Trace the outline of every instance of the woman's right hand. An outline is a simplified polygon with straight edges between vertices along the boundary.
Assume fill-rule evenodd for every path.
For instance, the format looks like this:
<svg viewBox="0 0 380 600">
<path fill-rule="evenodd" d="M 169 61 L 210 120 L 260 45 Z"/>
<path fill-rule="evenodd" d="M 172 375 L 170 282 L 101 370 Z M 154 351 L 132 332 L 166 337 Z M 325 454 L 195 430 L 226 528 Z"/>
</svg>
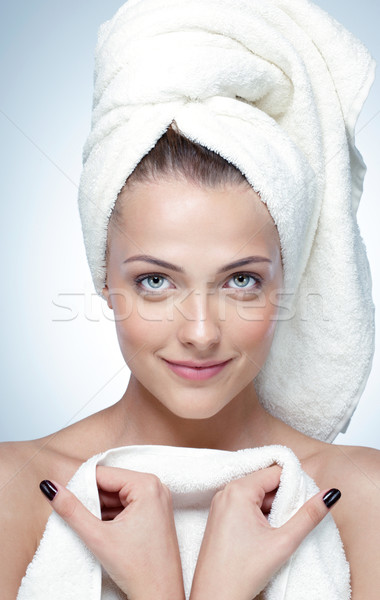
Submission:
<svg viewBox="0 0 380 600">
<path fill-rule="evenodd" d="M 270 579 L 295 551 L 303 540 L 329 512 L 323 498 L 328 490 L 320 491 L 306 502 L 282 527 L 275 528 L 270 525 L 265 515 L 269 513 L 280 480 L 281 468 L 276 465 L 255 472 L 230 482 L 213 496 L 194 575 L 190 600 L 209 600 L 215 598 L 219 600 L 252 600 L 264 589 Z M 341 493 L 337 490 L 332 490 L 330 497 L 338 499 Z"/>
<path fill-rule="evenodd" d="M 173 511 L 171 493 L 168 487 L 164 485 L 156 475 L 118 468 L 97 465 L 96 476 L 102 513 L 102 521 L 92 514 L 69 490 L 55 481 L 41 482 L 40 487 L 46 496 L 51 491 L 51 504 L 53 508 L 79 536 L 104 567 L 110 576 L 130 600 L 184 600 L 185 596 L 184 591 L 182 569 Z M 54 485 L 58 492 L 54 494 L 50 484 Z"/>
</svg>

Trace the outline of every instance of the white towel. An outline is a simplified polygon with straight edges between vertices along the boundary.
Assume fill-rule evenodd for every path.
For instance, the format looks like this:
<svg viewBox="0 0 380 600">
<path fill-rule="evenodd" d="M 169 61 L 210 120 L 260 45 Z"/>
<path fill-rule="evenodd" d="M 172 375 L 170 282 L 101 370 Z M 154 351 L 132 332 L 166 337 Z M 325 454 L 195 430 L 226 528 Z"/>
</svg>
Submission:
<svg viewBox="0 0 380 600">
<path fill-rule="evenodd" d="M 268 360 L 254 382 L 263 407 L 293 427 L 314 438 L 329 441 L 346 428 L 369 376 L 374 349 L 374 309 L 371 293 L 371 274 L 356 218 L 366 167 L 355 145 L 354 130 L 356 121 L 374 78 L 375 63 L 364 45 L 320 8 L 306 0 L 128 0 L 111 19 L 101 26 L 96 50 L 94 99 L 91 130 L 84 148 L 79 204 L 86 251 L 96 291 L 102 296 L 106 273 L 105 254 L 108 220 L 121 187 L 144 155 L 152 148 L 174 119 L 183 135 L 217 152 L 240 169 L 266 204 L 279 232 L 284 269 L 285 291 L 272 300 L 282 306 Z"/>
<path fill-rule="evenodd" d="M 80 467 L 67 486 L 91 512 L 100 518 L 101 514 L 96 479 L 96 465 L 105 465 L 156 474 L 172 491 L 175 522 L 184 576 L 185 595 L 189 598 L 192 580 L 212 498 L 227 482 L 276 463 L 282 467 L 281 481 L 269 517 L 270 525 L 279 527 L 291 517 L 306 500 L 318 491 L 316 484 L 302 469 L 298 459 L 288 447 L 276 445 L 245 449 L 234 452 L 218 450 L 154 445 L 135 445 L 112 449 L 91 458 Z M 100 564 L 80 539 L 54 511 L 49 518 L 45 531 L 35 555 L 28 567 L 17 596 L 17 600 L 43 600 L 49 596 L 57 600 L 113 600 L 126 598 L 107 576 Z M 263 593 L 265 600 L 348 600 L 351 596 L 349 567 L 338 530 L 330 513 L 305 539 L 290 559 L 273 577 Z"/>
</svg>

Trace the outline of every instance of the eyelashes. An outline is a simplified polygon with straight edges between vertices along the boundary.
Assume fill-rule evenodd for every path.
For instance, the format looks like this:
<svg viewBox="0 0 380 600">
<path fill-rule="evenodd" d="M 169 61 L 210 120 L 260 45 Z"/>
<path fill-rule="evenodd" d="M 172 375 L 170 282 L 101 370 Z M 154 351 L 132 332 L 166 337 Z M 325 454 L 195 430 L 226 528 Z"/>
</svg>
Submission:
<svg viewBox="0 0 380 600">
<path fill-rule="evenodd" d="M 134 279 L 135 284 L 138 289 L 151 293 L 155 294 L 154 289 L 158 289 L 158 292 L 162 292 L 163 290 L 170 289 L 170 288 L 155 287 L 155 284 L 152 288 L 148 289 L 143 286 L 142 283 L 145 280 L 167 280 L 167 279 L 164 275 L 156 274 L 158 273 L 154 273 L 152 274 L 148 274 L 140 276 Z"/>
<path fill-rule="evenodd" d="M 134 284 L 139 294 L 158 296 L 170 289 L 175 289 L 169 285 L 164 287 L 162 286 L 162 282 L 170 283 L 168 277 L 159 273 L 149 273 L 136 277 L 134 280 Z M 236 287 L 227 288 L 241 294 L 257 294 L 262 288 L 263 282 L 263 278 L 256 274 L 248 272 L 237 272 L 229 277 L 226 283 L 230 282 L 232 280 L 241 279 L 236 285 Z M 147 287 L 142 283 L 146 281 L 150 281 L 151 286 Z"/>
</svg>

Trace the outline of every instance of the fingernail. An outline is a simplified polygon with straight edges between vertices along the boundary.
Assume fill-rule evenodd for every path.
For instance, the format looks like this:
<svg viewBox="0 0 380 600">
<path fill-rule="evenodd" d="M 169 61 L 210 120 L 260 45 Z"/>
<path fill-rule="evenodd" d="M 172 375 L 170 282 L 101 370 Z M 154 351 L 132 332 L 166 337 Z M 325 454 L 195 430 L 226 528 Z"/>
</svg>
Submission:
<svg viewBox="0 0 380 600">
<path fill-rule="evenodd" d="M 53 500 L 58 491 L 56 487 L 51 481 L 47 480 L 43 480 L 39 485 L 40 489 L 49 500 Z"/>
<path fill-rule="evenodd" d="M 327 508 L 329 508 L 335 504 L 339 499 L 341 496 L 341 491 L 335 488 L 331 488 L 323 497 L 323 500 Z"/>
</svg>

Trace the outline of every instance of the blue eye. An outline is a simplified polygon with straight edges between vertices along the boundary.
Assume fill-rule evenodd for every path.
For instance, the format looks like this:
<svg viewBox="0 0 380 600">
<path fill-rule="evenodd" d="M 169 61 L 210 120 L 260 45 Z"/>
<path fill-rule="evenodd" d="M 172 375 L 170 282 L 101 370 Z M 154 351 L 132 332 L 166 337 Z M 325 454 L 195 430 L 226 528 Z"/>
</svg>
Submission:
<svg viewBox="0 0 380 600">
<path fill-rule="evenodd" d="M 152 273 L 139 276 L 134 281 L 138 290 L 143 293 L 149 295 L 157 295 L 161 292 L 166 291 L 170 289 L 170 283 L 166 277 L 158 273 Z M 256 292 L 260 290 L 262 286 L 262 280 L 259 276 L 249 273 L 236 273 L 230 277 L 227 283 L 231 281 L 235 281 L 235 286 L 227 286 L 227 289 L 237 290 L 249 293 Z"/>
<path fill-rule="evenodd" d="M 255 289 L 260 289 L 262 281 L 258 276 L 253 275 L 249 273 L 235 273 L 228 281 L 234 280 L 236 284 L 236 287 L 232 287 L 232 289 L 248 290 L 251 291 L 253 287 Z"/>
<path fill-rule="evenodd" d="M 137 287 L 141 288 L 148 293 L 153 292 L 151 291 L 155 290 L 161 291 L 169 288 L 161 286 L 163 282 L 168 280 L 163 276 L 158 274 L 152 274 L 150 275 L 146 275 L 139 277 L 135 278 L 135 283 Z M 147 287 L 141 283 L 145 281 L 149 282 L 149 287 Z"/>
</svg>

